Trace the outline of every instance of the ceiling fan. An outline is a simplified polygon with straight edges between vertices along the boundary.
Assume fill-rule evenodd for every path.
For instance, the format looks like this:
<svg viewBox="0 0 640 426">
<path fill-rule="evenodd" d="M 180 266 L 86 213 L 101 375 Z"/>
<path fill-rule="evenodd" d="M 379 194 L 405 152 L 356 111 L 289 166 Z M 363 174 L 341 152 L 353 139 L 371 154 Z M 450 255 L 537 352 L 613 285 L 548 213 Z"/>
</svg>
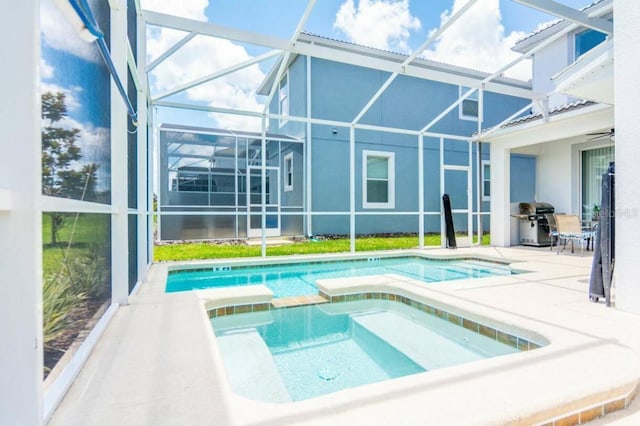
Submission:
<svg viewBox="0 0 640 426">
<path fill-rule="evenodd" d="M 615 130 L 616 129 L 612 128 L 608 131 L 592 133 L 587 134 L 587 136 L 594 136 L 590 138 L 587 140 L 593 140 L 600 139 L 608 137 L 612 140 L 614 139 L 615 135 Z"/>
</svg>

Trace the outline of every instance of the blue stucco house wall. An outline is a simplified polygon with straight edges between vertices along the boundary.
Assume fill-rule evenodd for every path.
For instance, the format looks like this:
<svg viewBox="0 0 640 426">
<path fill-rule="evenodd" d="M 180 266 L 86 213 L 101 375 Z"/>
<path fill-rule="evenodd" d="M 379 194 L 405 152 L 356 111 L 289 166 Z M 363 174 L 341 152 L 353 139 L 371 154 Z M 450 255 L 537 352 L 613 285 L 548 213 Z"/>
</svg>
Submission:
<svg viewBox="0 0 640 426">
<path fill-rule="evenodd" d="M 355 133 L 355 180 L 356 212 L 368 214 L 356 217 L 356 234 L 418 232 L 418 215 L 402 215 L 402 212 L 418 212 L 418 136 L 370 130 L 356 128 Z M 390 75 L 386 72 L 318 58 L 311 58 L 311 116 L 316 119 L 351 122 Z M 359 122 L 363 124 L 418 131 L 435 118 L 447 107 L 458 99 L 461 88 L 456 85 L 399 75 Z M 313 124 L 311 128 L 312 182 L 312 211 L 317 212 L 349 212 L 349 127 Z M 363 156 L 365 151 L 393 153 L 395 170 L 395 202 L 392 208 L 365 208 L 363 201 Z M 424 208 L 426 212 L 439 212 L 441 200 L 440 165 L 440 138 L 424 136 Z M 307 116 L 307 57 L 297 55 L 287 67 L 288 101 L 289 116 Z M 484 128 L 492 127 L 529 103 L 527 99 L 489 92 L 484 93 Z M 459 109 L 455 108 L 431 128 L 429 132 L 468 137 L 477 131 L 478 121 L 460 118 Z M 312 223 L 312 234 L 349 234 L 349 217 L 344 215 L 314 215 Z M 515 160 L 522 176 L 529 177 L 512 182 L 512 187 L 520 194 L 533 195 L 535 191 L 535 159 L 520 156 Z M 450 165 L 469 165 L 469 144 L 465 141 L 444 139 L 444 163 Z M 455 209 L 467 201 L 467 185 L 466 174 L 447 172 L 445 191 L 450 194 Z M 306 139 L 306 123 L 273 119 L 269 123 L 269 132 L 292 136 L 302 139 Z M 476 144 L 472 145 L 471 173 L 473 190 L 469 201 L 471 210 L 475 212 L 478 194 Z M 425 232 L 440 232 L 440 214 L 425 215 Z M 467 231 L 467 221 L 463 214 L 454 215 L 456 230 Z M 278 92 L 270 105 L 270 112 L 282 113 Z M 482 144 L 482 160 L 489 160 L 489 145 Z M 489 230 L 489 216 L 482 216 L 483 230 Z M 489 199 L 482 201 L 482 212 L 489 212 Z M 296 170 L 303 170 L 303 155 L 299 155 Z M 393 212 L 399 214 L 393 216 L 383 215 L 375 212 Z"/>
</svg>

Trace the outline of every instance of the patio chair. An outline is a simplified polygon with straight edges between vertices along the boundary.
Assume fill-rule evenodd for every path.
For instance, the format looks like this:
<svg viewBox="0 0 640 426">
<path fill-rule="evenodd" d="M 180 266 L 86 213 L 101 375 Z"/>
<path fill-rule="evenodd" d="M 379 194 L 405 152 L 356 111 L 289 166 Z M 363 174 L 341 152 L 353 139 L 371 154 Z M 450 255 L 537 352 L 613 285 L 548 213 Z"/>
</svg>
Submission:
<svg viewBox="0 0 640 426">
<path fill-rule="evenodd" d="M 549 230 L 550 246 L 550 251 L 553 251 L 554 245 L 554 243 L 558 242 L 558 232 L 556 223 L 555 218 L 556 214 L 546 214 L 545 217 L 546 217 Z"/>
<path fill-rule="evenodd" d="M 595 237 L 595 229 L 587 230 L 582 228 L 579 217 L 575 215 L 554 215 L 557 230 L 558 248 L 558 254 L 565 249 L 568 242 L 571 241 L 571 252 L 574 253 L 574 243 L 577 241 L 580 245 L 582 255 L 585 242 Z"/>
</svg>

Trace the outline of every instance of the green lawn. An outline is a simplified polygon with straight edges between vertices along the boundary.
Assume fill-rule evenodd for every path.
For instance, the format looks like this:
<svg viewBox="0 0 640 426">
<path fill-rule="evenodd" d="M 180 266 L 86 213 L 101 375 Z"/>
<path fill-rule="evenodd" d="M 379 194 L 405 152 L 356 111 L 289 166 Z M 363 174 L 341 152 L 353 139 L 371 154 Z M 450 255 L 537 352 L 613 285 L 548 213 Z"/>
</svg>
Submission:
<svg viewBox="0 0 640 426">
<path fill-rule="evenodd" d="M 102 244 L 109 239 L 108 234 L 110 226 L 110 216 L 99 214 L 81 214 L 77 216 L 77 222 L 75 214 L 67 214 L 64 227 L 59 230 L 59 242 L 55 245 L 51 245 L 51 217 L 47 214 L 43 214 L 43 270 L 45 275 L 58 272 L 68 249 L 68 258 L 76 258 L 86 251 L 86 245 L 93 242 Z"/>
<path fill-rule="evenodd" d="M 174 261 L 204 259 L 212 259 L 246 257 L 256 257 L 261 255 L 261 246 L 235 245 L 223 245 L 198 242 L 199 243 L 187 243 L 163 245 L 159 245 L 154 248 L 154 261 Z M 308 241 L 279 246 L 267 246 L 267 256 L 333 253 L 347 252 L 351 249 L 349 239 L 343 239 L 325 240 L 316 242 Z M 418 244 L 418 236 L 403 236 L 401 237 L 364 237 L 356 239 L 356 251 L 390 250 L 416 248 Z M 440 235 L 425 235 L 425 246 L 440 246 Z M 489 245 L 489 235 L 484 235 L 482 245 Z"/>
</svg>

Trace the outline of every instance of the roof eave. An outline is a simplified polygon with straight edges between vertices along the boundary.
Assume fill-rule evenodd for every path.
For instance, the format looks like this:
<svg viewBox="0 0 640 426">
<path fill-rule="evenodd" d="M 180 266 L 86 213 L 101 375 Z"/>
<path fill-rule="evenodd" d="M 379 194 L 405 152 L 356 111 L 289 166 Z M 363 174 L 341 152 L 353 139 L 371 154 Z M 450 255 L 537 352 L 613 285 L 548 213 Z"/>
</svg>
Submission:
<svg viewBox="0 0 640 426">
<path fill-rule="evenodd" d="M 540 42 L 562 30 L 573 23 L 564 19 L 560 19 L 549 24 L 548 27 L 543 29 L 538 32 L 534 32 L 517 42 L 512 48 L 513 51 L 520 53 L 524 53 L 528 51 Z M 612 6 L 612 0 L 602 0 L 599 2 L 594 3 L 580 10 L 594 17 L 600 17 L 609 13 Z"/>
<path fill-rule="evenodd" d="M 279 58 L 273 65 L 262 82 L 261 83 L 256 91 L 257 94 L 261 95 L 268 96 L 272 87 L 281 63 L 283 58 L 281 55 Z M 297 56 L 298 54 L 292 53 L 289 57 L 287 68 L 290 66 Z"/>
<path fill-rule="evenodd" d="M 514 146 L 524 146 L 582 135 L 601 129 L 613 127 L 613 106 L 605 104 L 596 103 L 588 106 L 552 116 L 545 120 L 541 118 L 516 125 L 495 130 L 485 137 L 482 133 L 476 138 L 482 142 L 493 143 L 508 143 Z M 554 129 L 545 133 L 541 129 Z M 548 138 L 544 135 L 548 133 Z"/>
</svg>

